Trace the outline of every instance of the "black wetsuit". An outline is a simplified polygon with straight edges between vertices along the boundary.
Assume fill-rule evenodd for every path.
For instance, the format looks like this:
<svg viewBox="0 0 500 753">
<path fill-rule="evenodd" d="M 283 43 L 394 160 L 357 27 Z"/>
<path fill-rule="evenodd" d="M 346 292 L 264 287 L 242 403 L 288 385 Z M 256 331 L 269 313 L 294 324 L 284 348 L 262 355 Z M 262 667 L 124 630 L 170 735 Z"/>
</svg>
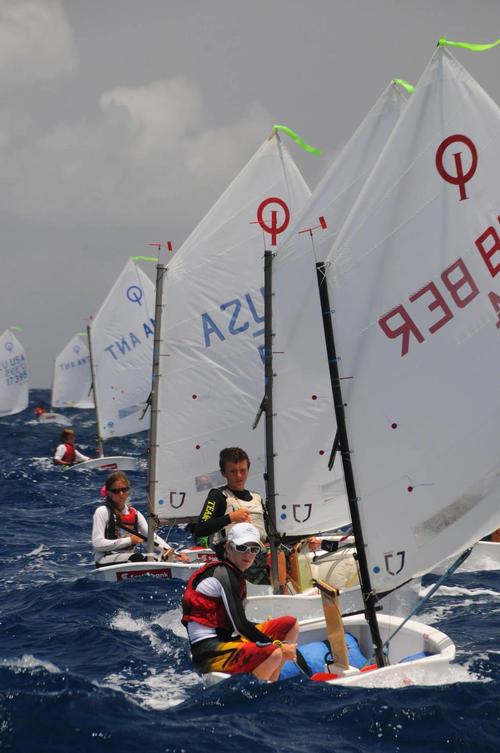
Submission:
<svg viewBox="0 0 500 753">
<path fill-rule="evenodd" d="M 231 524 L 230 516 L 227 512 L 227 499 L 222 490 L 227 488 L 232 495 L 243 502 L 249 502 L 253 499 L 251 492 L 247 490 L 239 491 L 232 490 L 227 485 L 223 487 L 210 489 L 197 522 L 194 526 L 193 532 L 199 545 L 210 546 L 208 539 L 213 534 Z M 250 582 L 260 584 L 270 584 L 266 553 L 263 549 L 256 557 L 254 563 L 245 573 L 245 578 Z M 213 547 L 218 557 L 222 559 L 224 554 L 224 541 Z"/>
</svg>

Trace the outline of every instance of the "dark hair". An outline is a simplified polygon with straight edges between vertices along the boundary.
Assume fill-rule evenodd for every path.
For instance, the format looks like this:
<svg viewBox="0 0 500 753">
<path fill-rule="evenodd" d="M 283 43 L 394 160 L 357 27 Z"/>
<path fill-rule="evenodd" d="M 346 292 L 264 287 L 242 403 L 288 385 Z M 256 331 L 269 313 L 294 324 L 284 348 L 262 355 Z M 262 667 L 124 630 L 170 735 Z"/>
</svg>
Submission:
<svg viewBox="0 0 500 753">
<path fill-rule="evenodd" d="M 106 492 L 113 487 L 116 481 L 123 480 L 129 487 L 130 485 L 129 480 L 125 473 L 121 471 L 116 471 L 107 477 L 105 484 Z"/>
<path fill-rule="evenodd" d="M 73 429 L 65 428 L 62 431 L 61 436 L 61 440 L 63 440 L 69 437 L 71 437 L 76 436 L 75 432 Z"/>
<path fill-rule="evenodd" d="M 220 452 L 219 463 L 220 471 L 224 474 L 227 461 L 235 463 L 246 461 L 249 469 L 250 467 L 250 462 L 248 454 L 242 449 L 238 447 L 228 447 L 230 448 L 225 448 Z"/>
</svg>

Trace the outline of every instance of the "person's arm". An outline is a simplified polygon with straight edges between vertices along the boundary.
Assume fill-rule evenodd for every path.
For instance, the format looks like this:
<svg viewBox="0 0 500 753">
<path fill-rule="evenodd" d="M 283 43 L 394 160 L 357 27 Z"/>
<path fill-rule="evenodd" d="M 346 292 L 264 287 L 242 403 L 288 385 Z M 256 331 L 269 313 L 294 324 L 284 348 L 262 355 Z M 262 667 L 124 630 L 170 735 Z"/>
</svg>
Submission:
<svg viewBox="0 0 500 753">
<path fill-rule="evenodd" d="M 131 536 L 115 539 L 107 539 L 105 536 L 105 531 L 108 518 L 108 510 L 104 505 L 96 509 L 93 517 L 92 540 L 92 548 L 98 553 L 109 551 L 115 551 L 130 548 L 134 542 Z"/>
<path fill-rule="evenodd" d="M 79 462 L 88 461 L 90 458 L 81 453 L 78 449 L 75 448 L 75 461 Z"/>
<path fill-rule="evenodd" d="M 251 641 L 268 644 L 272 642 L 269 637 L 260 631 L 255 624 L 247 619 L 244 609 L 244 606 L 239 594 L 239 581 L 235 572 L 231 569 L 223 565 L 220 565 L 214 569 L 213 576 L 220 582 L 222 589 L 222 598 L 227 612 L 236 631 L 241 635 Z"/>
<path fill-rule="evenodd" d="M 227 504 L 226 498 L 220 489 L 211 489 L 206 499 L 197 522 L 194 527 L 194 534 L 196 538 L 208 536 L 220 530 L 230 524 L 231 520 L 230 515 L 226 513 Z"/>
<path fill-rule="evenodd" d="M 147 538 L 148 534 L 148 525 L 146 520 L 144 516 L 141 512 L 137 511 L 138 521 L 138 529 L 141 534 Z M 154 544 L 160 548 L 169 551 L 173 551 L 172 547 L 158 535 L 159 534 L 154 533 Z"/>
<path fill-rule="evenodd" d="M 66 451 L 66 446 L 63 444 L 59 444 L 61 445 L 58 445 L 54 454 L 54 464 L 59 465 L 67 465 L 67 463 L 63 462 L 62 458 L 63 458 Z"/>
</svg>

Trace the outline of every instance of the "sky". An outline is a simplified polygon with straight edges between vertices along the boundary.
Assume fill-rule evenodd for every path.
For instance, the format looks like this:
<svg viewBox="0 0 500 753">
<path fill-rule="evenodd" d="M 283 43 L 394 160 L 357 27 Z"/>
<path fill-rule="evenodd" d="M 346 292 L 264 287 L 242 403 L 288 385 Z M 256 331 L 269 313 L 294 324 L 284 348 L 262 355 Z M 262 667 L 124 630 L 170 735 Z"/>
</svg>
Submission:
<svg viewBox="0 0 500 753">
<path fill-rule="evenodd" d="M 323 152 L 320 157 L 305 153 L 290 141 L 288 147 L 312 190 L 388 83 L 396 77 L 416 84 L 440 37 L 461 41 L 487 43 L 500 37 L 500 0 L 489 0 L 140 0 L 0 0 L 0 334 L 9 326 L 21 327 L 18 337 L 27 351 L 31 387 L 51 387 L 53 360 L 75 333 L 84 330 L 89 316 L 96 313 L 130 255 L 155 254 L 149 243 L 171 241 L 177 249 L 278 122 L 290 127 Z M 495 101 L 500 104 L 500 47 L 480 54 L 461 49 L 452 51 Z M 141 266 L 154 279 L 154 265 Z"/>
</svg>

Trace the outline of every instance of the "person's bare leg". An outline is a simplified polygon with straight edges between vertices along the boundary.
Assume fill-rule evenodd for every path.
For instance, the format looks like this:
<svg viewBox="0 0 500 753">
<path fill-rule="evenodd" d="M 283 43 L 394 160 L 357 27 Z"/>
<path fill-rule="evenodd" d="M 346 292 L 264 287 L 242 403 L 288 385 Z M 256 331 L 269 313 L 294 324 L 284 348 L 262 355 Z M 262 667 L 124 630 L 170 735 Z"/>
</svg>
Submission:
<svg viewBox="0 0 500 753">
<path fill-rule="evenodd" d="M 253 671 L 254 676 L 261 680 L 265 680 L 274 681 L 278 679 L 282 663 L 282 652 L 280 648 L 277 648 L 266 660 L 256 667 Z"/>
</svg>

